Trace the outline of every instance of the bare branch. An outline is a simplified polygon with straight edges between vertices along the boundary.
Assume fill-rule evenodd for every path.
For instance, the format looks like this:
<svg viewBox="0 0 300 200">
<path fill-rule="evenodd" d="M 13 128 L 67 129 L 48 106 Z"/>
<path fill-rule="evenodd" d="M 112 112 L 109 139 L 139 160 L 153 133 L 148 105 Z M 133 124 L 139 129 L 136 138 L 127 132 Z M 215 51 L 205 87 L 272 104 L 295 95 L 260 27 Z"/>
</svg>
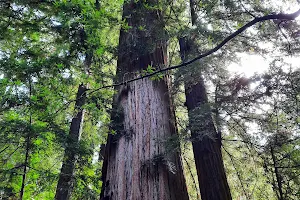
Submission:
<svg viewBox="0 0 300 200">
<path fill-rule="evenodd" d="M 240 34 L 250 27 L 260 22 L 277 19 L 284 20 L 293 20 L 300 15 L 300 8 L 299 10 L 293 13 L 289 14 L 279 13 L 281 14 L 273 14 L 254 18 L 254 19 L 243 26 L 227 37 L 220 43 L 212 49 L 208 51 L 205 53 L 201 54 L 194 58 L 188 61 L 181 64 L 160 69 L 151 73 L 144 75 L 125 81 L 109 85 L 107 85 L 94 89 L 88 89 L 87 92 L 90 91 L 88 94 L 91 94 L 103 89 L 116 87 L 149 77 L 165 72 L 175 69 L 183 67 L 193 63 L 216 52 L 220 49 L 226 44 Z M 58 110 L 54 113 L 54 115 L 65 108 L 67 108 L 70 104 L 78 99 L 82 98 L 82 96 L 66 103 Z"/>
<path fill-rule="evenodd" d="M 199 55 L 196 57 L 188 61 L 181 64 L 161 69 L 156 71 L 152 73 L 147 74 L 127 81 L 105 86 L 103 86 L 97 89 L 92 90 L 90 93 L 92 93 L 99 90 L 107 88 L 119 86 L 145 78 L 153 76 L 158 74 L 164 72 L 183 67 L 193 63 L 196 61 L 208 56 L 216 52 L 217 51 L 234 38 L 243 32 L 248 28 L 260 22 L 277 19 L 286 20 L 293 20 L 300 15 L 300 8 L 299 10 L 293 13 L 289 14 L 282 14 L 284 13 L 278 14 L 266 15 L 266 16 L 254 18 L 254 19 L 246 24 L 230 35 L 226 38 L 220 43 L 217 46 L 203 54 Z"/>
</svg>

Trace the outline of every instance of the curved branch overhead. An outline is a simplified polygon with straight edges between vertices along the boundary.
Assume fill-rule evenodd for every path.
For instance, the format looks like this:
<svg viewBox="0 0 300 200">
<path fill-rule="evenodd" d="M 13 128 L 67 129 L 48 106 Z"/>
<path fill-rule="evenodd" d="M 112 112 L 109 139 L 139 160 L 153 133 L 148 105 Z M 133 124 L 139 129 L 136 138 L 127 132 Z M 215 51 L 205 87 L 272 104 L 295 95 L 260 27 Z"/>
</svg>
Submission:
<svg viewBox="0 0 300 200">
<path fill-rule="evenodd" d="M 110 88 L 119 86 L 149 77 L 165 72 L 175 69 L 183 67 L 193 63 L 216 52 L 220 49 L 226 44 L 240 34 L 250 27 L 260 22 L 277 19 L 278 20 L 295 20 L 299 15 L 300 17 L 300 10 L 299 8 L 296 12 L 288 14 L 281 13 L 277 14 L 272 14 L 254 18 L 254 19 L 243 26 L 227 37 L 220 43 L 216 46 L 210 50 L 205 53 L 201 54 L 194 58 L 188 61 L 181 64 L 172 66 L 165 68 L 160 69 L 151 73 L 144 75 L 125 81 L 109 85 L 107 85 L 94 89 L 90 89 L 86 91 L 90 91 L 89 94 L 91 94 L 102 89 Z M 78 98 L 73 100 L 66 103 L 64 107 L 77 100 Z M 54 113 L 56 114 L 60 111 L 64 109 L 62 108 L 58 110 Z"/>
<path fill-rule="evenodd" d="M 285 13 L 266 15 L 261 17 L 257 17 L 243 26 L 227 37 L 220 43 L 216 46 L 210 50 L 205 53 L 201 54 L 194 58 L 188 61 L 181 64 L 172 66 L 158 70 L 148 74 L 126 81 L 110 85 L 107 85 L 93 90 L 92 89 L 90 93 L 92 93 L 102 89 L 119 86 L 132 82 L 145 78 L 153 76 L 158 74 L 164 72 L 183 67 L 193 63 L 216 52 L 220 49 L 226 44 L 240 34 L 250 27 L 260 22 L 277 19 L 278 20 L 295 20 L 300 14 L 300 10 L 299 8 L 296 12 L 289 14 L 283 14 Z"/>
</svg>

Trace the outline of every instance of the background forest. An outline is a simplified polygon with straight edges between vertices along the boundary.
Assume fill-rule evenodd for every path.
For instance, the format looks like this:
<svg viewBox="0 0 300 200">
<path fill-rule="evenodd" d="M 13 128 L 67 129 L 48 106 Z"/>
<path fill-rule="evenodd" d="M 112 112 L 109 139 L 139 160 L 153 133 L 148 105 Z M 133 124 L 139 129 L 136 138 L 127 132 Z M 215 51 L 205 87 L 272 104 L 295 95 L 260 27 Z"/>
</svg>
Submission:
<svg viewBox="0 0 300 200">
<path fill-rule="evenodd" d="M 141 199 L 264 200 L 300 200 L 300 68 L 299 63 L 300 42 L 300 1 L 294 0 L 81 0 L 0 0 L 0 199 L 103 199 Z M 142 189 L 133 183 L 139 177 Z"/>
</svg>

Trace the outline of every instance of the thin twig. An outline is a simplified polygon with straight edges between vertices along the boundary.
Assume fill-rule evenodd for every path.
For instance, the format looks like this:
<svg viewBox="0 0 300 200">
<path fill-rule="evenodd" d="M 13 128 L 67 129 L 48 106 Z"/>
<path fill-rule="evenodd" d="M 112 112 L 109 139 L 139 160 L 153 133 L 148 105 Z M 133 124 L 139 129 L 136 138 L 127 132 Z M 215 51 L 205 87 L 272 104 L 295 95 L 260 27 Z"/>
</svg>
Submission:
<svg viewBox="0 0 300 200">
<path fill-rule="evenodd" d="M 187 160 L 186 159 L 185 155 L 182 156 L 184 160 L 191 175 L 193 181 L 194 187 L 197 193 L 197 196 L 199 199 L 200 195 L 198 192 L 198 188 L 196 182 L 196 180 L 192 172 L 191 167 Z"/>
<path fill-rule="evenodd" d="M 240 1 L 241 5 L 246 12 L 248 14 L 255 18 L 258 17 L 256 16 L 249 11 L 244 5 L 242 1 L 241 3 Z"/>
<path fill-rule="evenodd" d="M 8 146 L 5 147 L 5 148 L 0 151 L 0 154 L 6 150 L 6 149 L 10 147 Z"/>
<path fill-rule="evenodd" d="M 289 54 L 292 54 L 291 49 L 291 44 L 288 38 L 284 32 L 283 31 L 280 25 L 285 22 L 287 21 L 285 20 L 281 21 L 278 25 L 278 29 L 279 29 L 281 33 L 287 41 L 288 43 L 288 50 Z"/>
<path fill-rule="evenodd" d="M 233 160 L 233 156 L 226 150 L 224 146 L 221 147 L 224 149 L 224 150 L 228 155 L 235 170 L 239 181 L 241 185 L 243 191 L 246 197 L 248 198 L 248 196 L 244 186 L 238 170 L 237 169 Z"/>
</svg>

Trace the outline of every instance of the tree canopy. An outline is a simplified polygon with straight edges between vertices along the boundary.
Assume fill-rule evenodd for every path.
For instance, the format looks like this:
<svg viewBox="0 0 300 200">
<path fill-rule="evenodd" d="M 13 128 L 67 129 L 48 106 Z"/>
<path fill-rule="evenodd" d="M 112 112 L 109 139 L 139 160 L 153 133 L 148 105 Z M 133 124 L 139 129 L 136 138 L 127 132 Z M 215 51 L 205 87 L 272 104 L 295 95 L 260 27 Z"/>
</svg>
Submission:
<svg viewBox="0 0 300 200">
<path fill-rule="evenodd" d="M 194 137 L 192 133 L 207 131 L 206 121 L 209 116 L 217 134 L 232 199 L 274 199 L 283 200 L 300 198 L 300 126 L 300 69 L 299 65 L 300 39 L 300 1 L 250 0 L 193 0 L 189 2 L 181 0 L 137 0 L 2 0 L 0 4 L 0 178 L 0 199 L 54 199 L 62 166 L 70 150 L 76 158 L 70 199 L 99 199 L 101 191 L 107 184 L 102 182 L 105 159 L 104 147 L 109 137 L 119 138 L 124 127 L 118 123 L 124 119 L 123 110 L 116 110 L 119 104 L 125 105 L 121 95 L 128 95 L 127 88 L 141 80 L 150 80 L 157 83 L 168 78 L 167 82 L 170 104 L 168 109 L 175 112 L 174 126 L 178 134 L 165 138 L 160 138 L 167 147 L 165 154 L 175 152 L 181 155 L 189 199 L 200 199 L 201 186 L 199 188 L 192 144 L 196 140 L 202 141 L 202 137 Z M 207 100 L 190 113 L 186 107 L 189 99 L 185 96 L 188 87 L 201 83 L 206 89 Z M 260 64 L 266 70 L 252 74 L 237 73 L 232 70 L 234 64 L 242 69 L 246 59 L 254 55 L 261 57 L 265 62 Z M 72 143 L 71 122 L 81 110 L 84 114 L 78 141 Z M 174 160 L 156 157 L 153 166 L 161 159 L 173 175 Z M 156 63 L 156 44 L 160 44 L 163 60 Z M 80 86 L 85 86 L 84 92 L 78 95 Z M 151 89 L 142 93 L 150 97 Z M 214 142 L 216 137 L 207 134 Z M 124 66 L 120 72 L 121 61 Z M 84 99 L 81 105 L 77 103 Z"/>
</svg>

